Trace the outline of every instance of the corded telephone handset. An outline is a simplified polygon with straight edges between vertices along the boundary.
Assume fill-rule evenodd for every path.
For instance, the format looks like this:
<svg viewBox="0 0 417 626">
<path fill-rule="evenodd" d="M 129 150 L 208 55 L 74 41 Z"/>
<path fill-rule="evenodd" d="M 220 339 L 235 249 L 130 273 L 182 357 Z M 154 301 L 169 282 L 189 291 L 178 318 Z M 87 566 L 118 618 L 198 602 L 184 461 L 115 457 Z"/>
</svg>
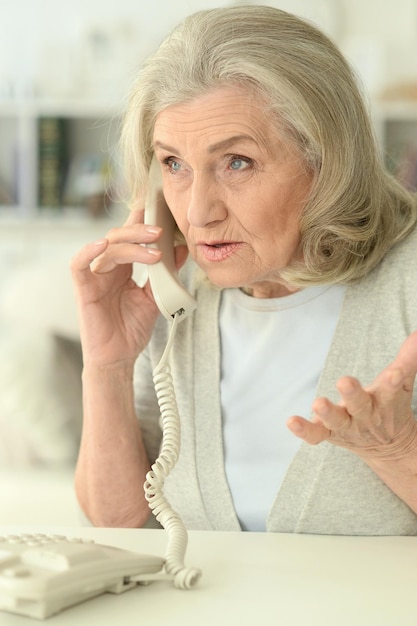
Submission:
<svg viewBox="0 0 417 626">
<path fill-rule="evenodd" d="M 197 303 L 177 280 L 173 244 L 176 225 L 164 200 L 160 178 L 160 166 L 154 158 L 151 166 L 149 190 L 145 211 L 145 223 L 162 225 L 163 232 L 157 244 L 149 244 L 162 250 L 164 256 L 157 264 L 148 266 L 149 278 L 156 302 L 162 313 L 172 324 L 165 350 L 153 373 L 155 389 L 160 409 L 163 434 L 160 453 L 147 475 L 144 487 L 145 495 L 153 514 L 167 532 L 168 542 L 165 558 L 133 552 L 57 535 L 28 535 L 0 537 L 0 610 L 16 613 L 40 619 L 44 619 L 69 607 L 106 592 L 121 593 L 139 584 L 155 580 L 172 579 L 176 587 L 187 589 L 195 585 L 201 574 L 200 570 L 185 567 L 184 558 L 188 539 L 186 529 L 178 515 L 170 506 L 163 493 L 163 483 L 178 459 L 180 444 L 180 424 L 168 358 L 178 322 L 192 313 Z"/>
<path fill-rule="evenodd" d="M 145 215 L 144 220 L 146 224 L 157 225 L 163 228 L 162 235 L 158 241 L 147 246 L 160 249 L 163 254 L 161 261 L 153 265 L 148 265 L 148 275 L 156 303 L 162 314 L 169 320 L 177 313 L 180 321 L 192 313 L 196 307 L 196 302 L 180 283 L 177 279 L 174 252 L 174 237 L 176 226 L 175 222 L 163 196 L 160 165 L 154 156 L 151 165 L 149 179 L 149 190 L 145 205 Z"/>
<path fill-rule="evenodd" d="M 168 533 L 168 545 L 165 563 L 165 571 L 174 578 L 175 584 L 182 588 L 189 588 L 195 584 L 201 575 L 198 569 L 188 569 L 184 567 L 184 557 L 188 540 L 186 530 L 177 513 L 172 510 L 163 493 L 164 482 L 177 461 L 180 449 L 180 422 L 173 383 L 168 358 L 178 323 L 193 312 L 197 306 L 196 302 L 177 279 L 175 265 L 174 246 L 175 222 L 163 196 L 160 165 L 154 156 L 151 164 L 149 176 L 149 189 L 145 205 L 145 223 L 159 225 L 164 229 L 157 243 L 147 245 L 161 249 L 163 253 L 161 260 L 156 264 L 148 266 L 148 276 L 156 302 L 161 312 L 171 324 L 171 328 L 165 350 L 153 372 L 154 386 L 159 405 L 162 428 L 162 442 L 159 456 L 147 474 L 144 489 L 146 498 L 155 517 Z"/>
</svg>

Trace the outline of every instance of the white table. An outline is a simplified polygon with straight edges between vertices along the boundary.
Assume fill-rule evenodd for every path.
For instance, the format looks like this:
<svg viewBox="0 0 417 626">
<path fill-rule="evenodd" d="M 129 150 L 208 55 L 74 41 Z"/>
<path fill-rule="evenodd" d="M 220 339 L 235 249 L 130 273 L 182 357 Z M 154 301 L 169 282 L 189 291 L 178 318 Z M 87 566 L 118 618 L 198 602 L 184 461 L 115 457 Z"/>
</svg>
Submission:
<svg viewBox="0 0 417 626">
<path fill-rule="evenodd" d="M 270 626 L 417 626 L 417 537 L 391 537 L 371 538 L 295 535 L 264 533 L 233 533 L 193 531 L 189 533 L 189 543 L 185 565 L 201 568 L 203 575 L 197 587 L 187 591 L 178 590 L 168 582 L 156 582 L 147 587 L 140 586 L 119 596 L 107 594 L 66 610 L 44 622 L 49 626 L 80 626 L 95 624 L 102 626 L 158 625 L 177 626 Z M 132 550 L 164 556 L 167 536 L 164 531 L 154 530 L 71 528 L 36 526 L 0 526 L 0 534 L 28 532 L 50 532 L 75 537 L 92 538 L 96 541 Z M 28 626 L 43 622 L 0 612 L 0 626 Z"/>
</svg>

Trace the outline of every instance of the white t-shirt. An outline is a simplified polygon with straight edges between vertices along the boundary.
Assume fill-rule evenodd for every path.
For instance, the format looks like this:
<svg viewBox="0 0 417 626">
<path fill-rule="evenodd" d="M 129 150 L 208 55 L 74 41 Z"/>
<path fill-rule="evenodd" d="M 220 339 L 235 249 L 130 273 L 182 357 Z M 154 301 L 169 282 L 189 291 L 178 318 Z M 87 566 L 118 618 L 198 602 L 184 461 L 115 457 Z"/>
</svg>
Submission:
<svg viewBox="0 0 417 626">
<path fill-rule="evenodd" d="M 288 296 L 274 299 L 253 298 L 236 289 L 223 290 L 220 313 L 221 351 L 221 391 L 225 463 L 225 470 L 237 514 L 243 530 L 265 531 L 267 516 L 288 467 L 300 444 L 299 440 L 286 428 L 286 421 L 292 414 L 309 418 L 318 382 L 338 319 L 345 290 L 343 286 L 322 286 L 307 288 Z"/>
</svg>

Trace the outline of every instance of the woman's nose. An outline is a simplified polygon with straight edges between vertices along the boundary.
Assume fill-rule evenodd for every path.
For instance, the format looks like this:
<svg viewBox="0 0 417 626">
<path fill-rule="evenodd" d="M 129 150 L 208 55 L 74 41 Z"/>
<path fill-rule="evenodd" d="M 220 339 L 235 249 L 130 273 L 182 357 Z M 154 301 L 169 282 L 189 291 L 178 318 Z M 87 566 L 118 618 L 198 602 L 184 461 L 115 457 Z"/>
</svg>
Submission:
<svg viewBox="0 0 417 626">
<path fill-rule="evenodd" d="M 214 222 L 222 221 L 226 217 L 227 213 L 226 206 L 222 197 L 221 187 L 214 179 L 207 175 L 199 172 L 194 172 L 193 180 L 189 190 L 189 199 L 187 211 L 187 218 L 190 225 L 197 228 L 201 228 L 206 227 Z"/>
</svg>

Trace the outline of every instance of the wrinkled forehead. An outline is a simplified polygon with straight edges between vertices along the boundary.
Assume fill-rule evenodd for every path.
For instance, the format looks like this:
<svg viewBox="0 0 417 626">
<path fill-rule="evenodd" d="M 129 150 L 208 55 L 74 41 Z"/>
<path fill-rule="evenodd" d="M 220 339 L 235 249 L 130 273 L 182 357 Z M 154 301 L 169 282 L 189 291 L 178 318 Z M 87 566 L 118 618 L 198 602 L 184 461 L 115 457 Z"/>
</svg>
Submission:
<svg viewBox="0 0 417 626">
<path fill-rule="evenodd" d="M 273 144 L 276 148 L 276 141 L 282 141 L 283 135 L 280 130 L 276 117 L 272 114 L 270 105 L 258 94 L 251 90 L 235 87 L 223 87 L 215 89 L 184 102 L 168 106 L 159 113 L 156 117 L 153 135 L 154 146 L 175 144 L 176 142 L 188 144 L 198 143 L 207 145 L 207 149 L 226 141 L 232 137 L 239 137 L 244 141 L 253 141 L 267 150 Z"/>
</svg>

